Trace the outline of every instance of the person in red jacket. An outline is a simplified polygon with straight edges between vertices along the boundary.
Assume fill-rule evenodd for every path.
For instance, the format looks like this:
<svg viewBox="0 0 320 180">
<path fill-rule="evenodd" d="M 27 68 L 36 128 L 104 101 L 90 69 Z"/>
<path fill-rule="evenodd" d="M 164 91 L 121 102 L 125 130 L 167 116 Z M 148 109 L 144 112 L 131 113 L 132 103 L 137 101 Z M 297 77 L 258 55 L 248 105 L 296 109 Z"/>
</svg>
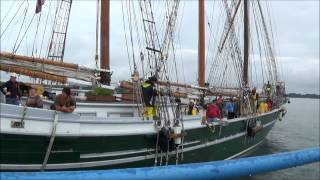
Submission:
<svg viewBox="0 0 320 180">
<path fill-rule="evenodd" d="M 219 121 L 219 120 L 221 117 L 221 113 L 219 108 L 217 104 L 216 105 L 216 101 L 213 101 L 213 103 L 208 104 L 206 114 L 208 124 L 209 123 L 215 122 Z"/>
<path fill-rule="evenodd" d="M 273 103 L 271 99 L 269 98 L 267 99 L 268 111 L 271 111 L 272 109 Z"/>
</svg>

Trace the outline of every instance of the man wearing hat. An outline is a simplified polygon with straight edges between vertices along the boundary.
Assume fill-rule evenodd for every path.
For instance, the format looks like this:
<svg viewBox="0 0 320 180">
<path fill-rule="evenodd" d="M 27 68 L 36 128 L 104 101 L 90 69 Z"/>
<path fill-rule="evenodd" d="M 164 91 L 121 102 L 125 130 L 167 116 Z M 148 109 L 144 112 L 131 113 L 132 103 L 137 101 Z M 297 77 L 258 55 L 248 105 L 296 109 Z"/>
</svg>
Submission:
<svg viewBox="0 0 320 180">
<path fill-rule="evenodd" d="M 0 89 L 3 94 L 4 94 L 6 99 L 6 103 L 9 104 L 19 105 L 20 103 L 20 99 L 21 93 L 20 91 L 18 82 L 16 80 L 17 76 L 16 73 L 11 73 L 10 78 L 10 80 L 3 84 Z"/>
</svg>

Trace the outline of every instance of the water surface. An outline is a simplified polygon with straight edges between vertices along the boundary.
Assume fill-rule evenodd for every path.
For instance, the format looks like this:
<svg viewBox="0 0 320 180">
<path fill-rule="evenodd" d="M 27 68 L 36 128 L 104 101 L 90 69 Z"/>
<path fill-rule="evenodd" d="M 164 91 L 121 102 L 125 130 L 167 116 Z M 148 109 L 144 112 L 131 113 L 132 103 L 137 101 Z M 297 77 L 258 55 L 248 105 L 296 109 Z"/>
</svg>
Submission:
<svg viewBox="0 0 320 180">
<path fill-rule="evenodd" d="M 291 103 L 286 105 L 288 111 L 283 121 L 277 121 L 275 125 L 268 135 L 265 141 L 257 148 L 248 154 L 248 156 L 257 156 L 291 151 L 320 146 L 319 121 L 320 118 L 319 113 L 319 99 L 290 98 Z M 303 166 L 261 174 L 250 177 L 239 178 L 239 179 L 260 180 L 271 180 L 275 179 L 280 180 L 320 180 L 320 163 L 308 164 L 310 165 Z"/>
</svg>

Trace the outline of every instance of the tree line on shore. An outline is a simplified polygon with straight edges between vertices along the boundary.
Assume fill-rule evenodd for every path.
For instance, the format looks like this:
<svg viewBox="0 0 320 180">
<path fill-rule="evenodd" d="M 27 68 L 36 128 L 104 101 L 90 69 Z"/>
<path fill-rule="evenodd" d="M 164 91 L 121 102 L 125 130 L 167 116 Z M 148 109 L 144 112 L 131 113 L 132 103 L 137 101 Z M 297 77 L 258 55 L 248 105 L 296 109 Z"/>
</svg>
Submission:
<svg viewBox="0 0 320 180">
<path fill-rule="evenodd" d="M 306 94 L 292 93 L 288 93 L 287 95 L 288 97 L 297 98 L 309 98 L 316 99 L 320 99 L 320 95 L 314 94 Z"/>
</svg>

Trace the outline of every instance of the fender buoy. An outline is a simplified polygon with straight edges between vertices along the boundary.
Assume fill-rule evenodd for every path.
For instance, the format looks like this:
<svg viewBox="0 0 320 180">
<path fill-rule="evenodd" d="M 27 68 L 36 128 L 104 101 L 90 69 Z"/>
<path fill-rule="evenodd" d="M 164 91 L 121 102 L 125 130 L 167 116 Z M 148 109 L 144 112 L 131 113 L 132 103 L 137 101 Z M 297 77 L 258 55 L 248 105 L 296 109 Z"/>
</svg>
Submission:
<svg viewBox="0 0 320 180">
<path fill-rule="evenodd" d="M 174 126 L 173 128 L 175 136 L 176 135 L 180 135 L 180 137 L 176 137 L 174 140 L 176 145 L 182 144 L 181 143 L 182 139 L 181 136 L 182 130 L 181 126 Z"/>
<path fill-rule="evenodd" d="M 287 111 L 286 112 L 286 108 L 283 107 L 282 106 L 278 116 L 279 121 L 282 121 Z"/>
<path fill-rule="evenodd" d="M 283 112 L 281 110 L 278 115 L 279 122 L 280 120 L 281 122 L 283 118 L 283 114 L 282 116 Z"/>
</svg>

